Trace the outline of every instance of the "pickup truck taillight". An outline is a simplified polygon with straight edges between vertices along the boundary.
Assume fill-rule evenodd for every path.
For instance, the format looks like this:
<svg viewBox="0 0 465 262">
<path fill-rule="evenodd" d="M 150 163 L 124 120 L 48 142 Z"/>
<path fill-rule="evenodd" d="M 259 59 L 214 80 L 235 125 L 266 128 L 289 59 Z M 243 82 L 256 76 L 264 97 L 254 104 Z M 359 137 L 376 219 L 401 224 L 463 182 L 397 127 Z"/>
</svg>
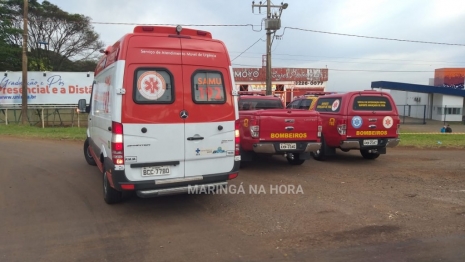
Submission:
<svg viewBox="0 0 465 262">
<path fill-rule="evenodd" d="M 398 134 L 396 135 L 400 134 L 400 124 L 397 124 L 396 134 Z"/>
<path fill-rule="evenodd" d="M 260 137 L 259 136 L 259 126 L 257 125 L 254 125 L 250 126 L 251 137 L 256 138 Z"/>
<path fill-rule="evenodd" d="M 235 124 L 235 156 L 240 156 L 240 125 L 239 121 L 236 121 Z"/>
<path fill-rule="evenodd" d="M 120 123 L 116 122 L 112 122 L 112 126 L 111 130 L 112 130 L 111 151 L 112 159 L 114 164 L 117 165 L 124 165 L 124 153 L 123 132 L 123 125 Z"/>
<path fill-rule="evenodd" d="M 319 137 L 321 137 L 322 129 L 322 121 L 320 117 L 318 120 L 318 130 L 317 137 L 321 138 Z"/>
<path fill-rule="evenodd" d="M 337 128 L 339 135 L 346 135 L 347 125 L 347 121 L 346 119 L 342 119 L 338 121 Z"/>
</svg>

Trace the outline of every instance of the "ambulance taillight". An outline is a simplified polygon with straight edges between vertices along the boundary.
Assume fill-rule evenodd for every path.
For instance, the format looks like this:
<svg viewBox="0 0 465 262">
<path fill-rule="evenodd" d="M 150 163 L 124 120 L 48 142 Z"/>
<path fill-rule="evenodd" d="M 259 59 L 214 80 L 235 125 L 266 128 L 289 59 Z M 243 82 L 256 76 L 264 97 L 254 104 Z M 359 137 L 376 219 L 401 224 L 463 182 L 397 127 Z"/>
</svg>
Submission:
<svg viewBox="0 0 465 262">
<path fill-rule="evenodd" d="M 240 123 L 237 119 L 235 122 L 235 156 L 240 156 Z"/>
<path fill-rule="evenodd" d="M 123 125 L 120 123 L 116 122 L 112 122 L 112 126 L 111 130 L 112 130 L 111 152 L 113 163 L 116 165 L 124 165 L 124 153 L 123 132 Z"/>
</svg>

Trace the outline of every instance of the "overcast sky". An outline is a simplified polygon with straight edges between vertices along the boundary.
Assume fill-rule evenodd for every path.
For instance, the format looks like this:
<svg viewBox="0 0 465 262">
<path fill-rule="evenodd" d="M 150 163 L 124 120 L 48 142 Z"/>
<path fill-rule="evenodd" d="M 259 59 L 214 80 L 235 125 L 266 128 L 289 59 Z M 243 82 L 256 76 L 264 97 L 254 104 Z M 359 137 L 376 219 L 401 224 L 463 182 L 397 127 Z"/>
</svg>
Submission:
<svg viewBox="0 0 465 262">
<path fill-rule="evenodd" d="M 369 89 L 372 81 L 391 81 L 421 84 L 428 84 L 430 78 L 434 78 L 434 69 L 448 67 L 465 67 L 465 46 L 441 45 L 382 40 L 303 31 L 284 28 L 289 27 L 343 34 L 465 45 L 465 0 L 288 0 L 288 8 L 282 12 L 282 28 L 275 34 L 284 36 L 279 40 L 274 40 L 272 47 L 272 67 L 329 68 L 328 91 L 341 91 Z M 227 1 L 223 0 L 83 0 L 76 1 L 64 0 L 48 0 L 67 12 L 83 14 L 92 19 L 96 31 L 107 45 L 111 45 L 123 35 L 132 31 L 134 25 L 114 25 L 100 24 L 96 22 L 113 23 L 179 24 L 188 25 L 243 25 L 250 24 L 256 26 L 194 26 L 194 28 L 210 31 L 214 38 L 224 41 L 229 51 L 234 67 L 261 67 L 261 56 L 266 53 L 265 30 L 260 26 L 266 13 L 265 7 L 260 15 L 257 7 L 252 14 L 252 1 L 246 0 Z M 239 55 L 256 42 L 254 46 L 241 55 Z M 276 0 L 273 4 L 277 5 L 281 3 Z"/>
</svg>

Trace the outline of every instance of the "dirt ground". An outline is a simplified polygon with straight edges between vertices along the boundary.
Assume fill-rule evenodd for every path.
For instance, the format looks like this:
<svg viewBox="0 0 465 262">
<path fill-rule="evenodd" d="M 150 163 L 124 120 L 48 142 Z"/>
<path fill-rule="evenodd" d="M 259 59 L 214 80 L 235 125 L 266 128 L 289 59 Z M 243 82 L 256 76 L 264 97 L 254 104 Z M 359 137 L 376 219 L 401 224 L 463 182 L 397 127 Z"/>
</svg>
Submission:
<svg viewBox="0 0 465 262">
<path fill-rule="evenodd" d="M 147 199 L 133 197 L 121 204 L 109 206 L 102 200 L 101 177 L 97 168 L 87 165 L 82 155 L 82 143 L 23 139 L 0 137 L 1 158 L 0 196 L 0 261 L 241 261 L 465 261 L 465 150 L 428 150 L 396 148 L 374 160 L 364 160 L 358 152 L 341 153 L 323 162 L 309 160 L 301 166 L 291 166 L 281 157 L 263 157 L 241 169 L 239 177 L 231 181 L 228 194 L 204 195 L 184 195 Z"/>
</svg>

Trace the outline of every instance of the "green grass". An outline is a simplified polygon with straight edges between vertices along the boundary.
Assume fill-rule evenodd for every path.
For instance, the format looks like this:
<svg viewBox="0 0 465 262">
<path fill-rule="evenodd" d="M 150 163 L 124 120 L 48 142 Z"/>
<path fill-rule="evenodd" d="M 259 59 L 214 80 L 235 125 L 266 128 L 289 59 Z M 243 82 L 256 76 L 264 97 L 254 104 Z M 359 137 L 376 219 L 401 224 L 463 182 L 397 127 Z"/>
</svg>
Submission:
<svg viewBox="0 0 465 262">
<path fill-rule="evenodd" d="M 399 147 L 406 147 L 429 148 L 465 148 L 465 134 L 402 134 L 401 132 L 400 136 L 401 142 L 399 143 Z"/>
<path fill-rule="evenodd" d="M 25 126 L 13 124 L 8 125 L 0 125 L 0 135 L 3 136 L 25 137 L 30 138 L 39 138 L 46 139 L 63 140 L 67 140 L 84 141 L 86 137 L 86 127 L 77 128 L 79 127 L 48 127 L 44 128 L 31 126 Z"/>
<path fill-rule="evenodd" d="M 3 135 L 21 137 L 50 139 L 61 140 L 67 140 L 84 141 L 86 137 L 86 128 L 84 127 L 79 128 L 75 127 L 48 127 L 43 129 L 39 127 L 26 126 L 12 124 L 8 125 L 0 125 L 0 135 L 5 136 Z M 401 141 L 398 147 L 436 148 L 465 148 L 465 134 L 402 134 L 401 132 L 400 137 Z"/>
</svg>

